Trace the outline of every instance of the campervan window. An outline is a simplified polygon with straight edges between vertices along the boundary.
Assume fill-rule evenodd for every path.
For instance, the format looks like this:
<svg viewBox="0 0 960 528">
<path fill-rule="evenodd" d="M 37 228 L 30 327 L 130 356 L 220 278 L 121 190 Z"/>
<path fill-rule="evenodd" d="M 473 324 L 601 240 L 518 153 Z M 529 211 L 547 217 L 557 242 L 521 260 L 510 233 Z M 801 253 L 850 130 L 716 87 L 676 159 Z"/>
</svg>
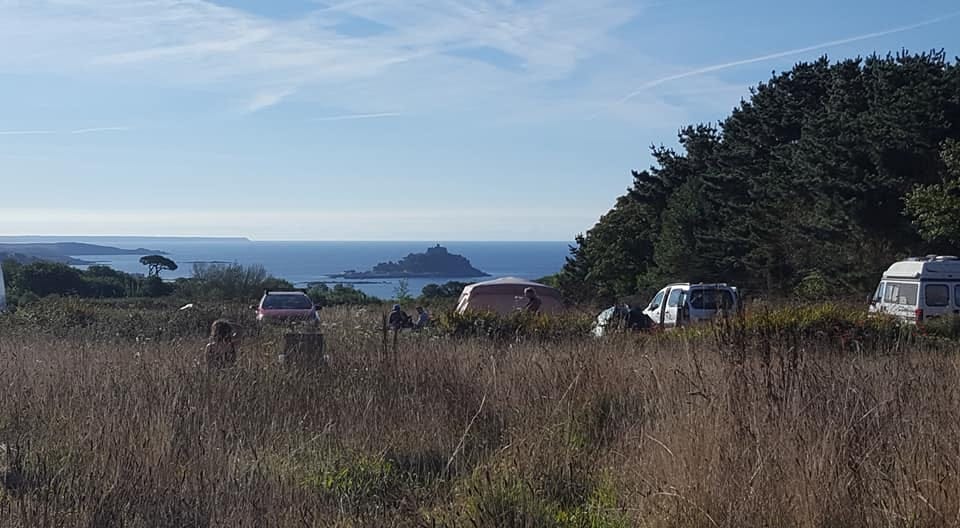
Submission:
<svg viewBox="0 0 960 528">
<path fill-rule="evenodd" d="M 668 307 L 677 307 L 680 303 L 681 298 L 684 292 L 680 289 L 673 289 L 670 293 L 668 300 Z"/>
<path fill-rule="evenodd" d="M 956 285 L 954 291 L 954 302 L 956 306 L 960 306 L 960 285 Z"/>
<path fill-rule="evenodd" d="M 699 289 L 691 292 L 690 303 L 691 308 L 699 310 L 714 310 L 716 309 L 729 310 L 733 307 L 734 303 L 733 295 L 729 290 L 713 289 Z"/>
<path fill-rule="evenodd" d="M 932 307 L 941 307 L 949 305 L 950 298 L 950 294 L 948 285 L 942 284 L 927 284 L 924 289 L 925 301 L 926 305 Z"/>
<path fill-rule="evenodd" d="M 888 282 L 884 292 L 884 301 L 888 303 L 913 306 L 917 305 L 917 297 L 919 289 L 917 284 L 893 282 Z"/>
</svg>

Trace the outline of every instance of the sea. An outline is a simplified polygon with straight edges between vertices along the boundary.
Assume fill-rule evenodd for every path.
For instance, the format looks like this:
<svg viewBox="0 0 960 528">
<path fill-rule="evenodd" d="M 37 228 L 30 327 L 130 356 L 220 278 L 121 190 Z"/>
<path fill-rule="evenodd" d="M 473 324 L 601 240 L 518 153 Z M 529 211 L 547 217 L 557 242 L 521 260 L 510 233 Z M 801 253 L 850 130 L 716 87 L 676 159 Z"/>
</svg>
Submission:
<svg viewBox="0 0 960 528">
<path fill-rule="evenodd" d="M 192 276 L 193 263 L 236 263 L 244 265 L 262 264 L 270 274 L 289 281 L 299 288 L 312 282 L 341 283 L 350 285 L 370 295 L 384 299 L 394 298 L 400 287 L 400 279 L 369 279 L 357 280 L 335 279 L 330 276 L 349 270 L 364 271 L 383 261 L 397 261 L 410 253 L 423 252 L 439 243 L 451 252 L 465 256 L 475 268 L 488 273 L 492 277 L 407 279 L 407 287 L 411 295 L 419 295 L 425 284 L 451 281 L 472 282 L 508 276 L 533 280 L 559 272 L 569 252 L 570 242 L 426 242 L 422 241 L 344 242 L 305 242 L 255 241 L 244 239 L 104 237 L 30 238 L 22 237 L 17 242 L 81 242 L 127 249 L 145 248 L 164 252 L 179 265 L 177 270 L 163 272 L 162 276 L 167 279 Z M 140 255 L 83 255 L 76 258 L 101 264 L 129 273 L 144 273 L 145 269 L 139 262 Z"/>
</svg>

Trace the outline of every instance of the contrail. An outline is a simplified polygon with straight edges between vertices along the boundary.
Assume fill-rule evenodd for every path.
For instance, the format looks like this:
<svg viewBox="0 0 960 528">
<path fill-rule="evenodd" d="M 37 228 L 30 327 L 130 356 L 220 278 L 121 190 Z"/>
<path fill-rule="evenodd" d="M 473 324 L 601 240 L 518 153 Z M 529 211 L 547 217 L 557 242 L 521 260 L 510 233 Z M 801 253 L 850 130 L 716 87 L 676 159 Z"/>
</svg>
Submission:
<svg viewBox="0 0 960 528">
<path fill-rule="evenodd" d="M 10 130 L 6 131 L 0 131 L 0 136 L 29 135 L 42 135 L 55 134 L 57 131 L 49 130 Z"/>
<path fill-rule="evenodd" d="M 356 120 L 363 119 L 370 119 L 381 118 L 398 117 L 402 115 L 400 112 L 384 112 L 382 113 L 350 114 L 315 118 L 314 121 L 319 121 L 323 122 L 332 121 Z"/>
<path fill-rule="evenodd" d="M 129 127 L 121 126 L 114 126 L 112 127 L 100 127 L 92 128 L 78 129 L 70 131 L 70 134 L 83 134 L 99 132 L 120 131 L 127 131 L 131 129 Z"/>
<path fill-rule="evenodd" d="M 617 101 L 614 105 L 620 105 L 639 95 L 649 89 L 671 81 L 687 78 L 744 65 L 776 59 L 865 40 L 872 39 L 908 31 L 935 24 L 960 16 L 960 11 L 908 25 L 871 33 L 831 41 L 795 49 L 783 51 L 746 59 L 714 65 L 660 78 L 646 83 Z"/>
<path fill-rule="evenodd" d="M 127 131 L 131 128 L 122 126 L 114 126 L 110 127 L 102 127 L 78 129 L 71 130 L 66 132 L 57 130 L 16 130 L 0 131 L 0 136 L 29 135 L 44 135 L 67 134 L 84 134 L 100 132 L 117 131 Z"/>
</svg>

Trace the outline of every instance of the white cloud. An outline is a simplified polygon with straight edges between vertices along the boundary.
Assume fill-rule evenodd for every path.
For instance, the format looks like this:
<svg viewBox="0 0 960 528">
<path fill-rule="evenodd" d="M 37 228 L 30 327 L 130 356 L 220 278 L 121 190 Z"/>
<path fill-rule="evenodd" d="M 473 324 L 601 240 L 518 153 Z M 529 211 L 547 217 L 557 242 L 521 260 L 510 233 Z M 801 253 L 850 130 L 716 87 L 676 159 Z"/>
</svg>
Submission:
<svg viewBox="0 0 960 528">
<path fill-rule="evenodd" d="M 247 112 L 255 112 L 277 105 L 296 91 L 290 89 L 281 89 L 283 90 L 261 92 L 254 96 L 247 104 L 245 108 Z"/>
</svg>

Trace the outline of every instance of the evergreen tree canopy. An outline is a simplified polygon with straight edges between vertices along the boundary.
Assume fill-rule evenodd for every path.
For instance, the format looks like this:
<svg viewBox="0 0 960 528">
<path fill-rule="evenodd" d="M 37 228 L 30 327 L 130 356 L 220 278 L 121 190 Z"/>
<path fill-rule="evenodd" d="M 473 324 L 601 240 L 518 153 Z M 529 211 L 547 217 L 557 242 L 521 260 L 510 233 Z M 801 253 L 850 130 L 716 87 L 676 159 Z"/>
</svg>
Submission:
<svg viewBox="0 0 960 528">
<path fill-rule="evenodd" d="M 867 291 L 890 262 L 909 254 L 947 251 L 960 242 L 960 175 L 958 146 L 947 141 L 960 139 L 960 64 L 947 61 L 943 53 L 903 54 L 831 62 L 825 57 L 811 63 L 801 63 L 752 89 L 750 97 L 716 126 L 704 125 L 685 127 L 679 133 L 680 150 L 660 146 L 651 149 L 656 164 L 647 170 L 633 172 L 633 186 L 590 231 L 580 236 L 556 282 L 569 298 L 579 301 L 628 295 L 650 289 L 668 281 L 727 281 L 755 291 L 789 294 L 807 277 L 823 277 L 834 291 Z"/>
</svg>

